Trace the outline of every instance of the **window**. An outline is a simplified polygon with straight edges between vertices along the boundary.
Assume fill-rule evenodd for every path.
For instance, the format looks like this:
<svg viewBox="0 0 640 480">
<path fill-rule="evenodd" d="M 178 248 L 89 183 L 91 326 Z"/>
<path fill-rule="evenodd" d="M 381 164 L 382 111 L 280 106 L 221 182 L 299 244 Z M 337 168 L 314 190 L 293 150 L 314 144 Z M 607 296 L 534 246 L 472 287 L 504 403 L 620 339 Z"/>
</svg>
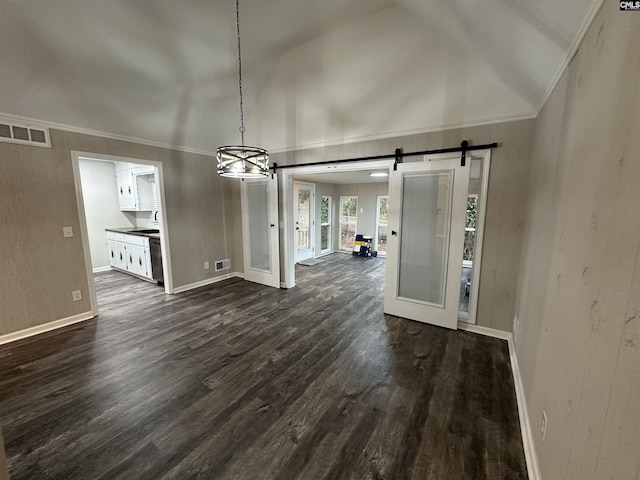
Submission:
<svg viewBox="0 0 640 480">
<path fill-rule="evenodd" d="M 330 196 L 321 196 L 320 213 L 321 246 L 321 253 L 327 253 L 332 251 L 331 226 L 332 216 L 332 200 Z"/>
<path fill-rule="evenodd" d="M 380 255 L 386 255 L 387 247 L 387 236 L 388 214 L 388 196 L 377 196 L 376 219 L 376 226 L 375 249 Z"/>
<path fill-rule="evenodd" d="M 475 240 L 478 205 L 478 194 L 473 195 L 469 195 L 467 201 L 465 236 L 463 256 L 463 265 L 471 267 L 474 259 Z"/>
<path fill-rule="evenodd" d="M 354 245 L 357 225 L 357 210 L 358 196 L 340 196 L 340 213 L 339 217 L 340 235 L 339 248 L 342 250 L 352 250 Z"/>
</svg>

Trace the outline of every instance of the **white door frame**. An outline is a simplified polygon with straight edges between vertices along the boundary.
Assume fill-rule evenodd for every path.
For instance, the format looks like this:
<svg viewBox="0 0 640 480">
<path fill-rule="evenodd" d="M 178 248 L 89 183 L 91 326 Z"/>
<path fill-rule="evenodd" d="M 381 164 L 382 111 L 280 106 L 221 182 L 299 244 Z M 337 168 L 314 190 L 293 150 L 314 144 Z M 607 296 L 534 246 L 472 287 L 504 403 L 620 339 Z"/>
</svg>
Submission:
<svg viewBox="0 0 640 480">
<path fill-rule="evenodd" d="M 295 253 L 295 262 L 316 257 L 315 250 L 315 212 L 316 208 L 315 189 L 315 184 L 309 182 L 293 181 L 293 191 L 294 197 L 293 201 L 294 217 L 293 216 L 295 226 L 298 201 L 298 196 L 295 195 L 298 189 L 306 190 L 310 190 L 309 221 L 309 248 L 310 256 L 300 255 L 296 248 Z"/>
<path fill-rule="evenodd" d="M 334 173 L 367 170 L 378 170 L 391 169 L 394 163 L 394 159 L 375 161 L 366 161 L 343 164 L 339 163 L 319 166 L 302 166 L 283 169 L 280 174 L 282 180 L 279 184 L 282 207 L 281 237 L 282 249 L 282 269 L 284 273 L 284 277 L 281 287 L 286 288 L 293 288 L 295 284 L 295 239 L 294 230 L 293 187 L 293 176 L 324 173 Z"/>
<path fill-rule="evenodd" d="M 469 300 L 469 310 L 468 317 L 459 315 L 458 321 L 471 324 L 477 324 L 477 309 L 479 285 L 481 269 L 482 252 L 486 213 L 491 156 L 491 149 L 482 150 L 467 152 L 467 161 L 471 167 L 470 160 L 477 159 L 481 160 L 482 170 L 480 180 L 480 186 L 478 204 L 478 217 L 476 221 L 476 241 L 474 249 L 474 257 L 472 273 L 472 283 Z"/>
<path fill-rule="evenodd" d="M 172 268 L 166 209 L 163 166 L 162 162 L 144 159 L 117 156 L 78 151 L 71 151 L 71 156 L 78 211 L 80 219 L 80 230 L 85 259 L 85 263 L 91 308 L 91 312 L 94 316 L 98 315 L 97 300 L 93 273 L 87 224 L 79 165 L 80 157 L 92 160 L 118 162 L 126 162 L 145 165 L 150 165 L 156 168 L 158 175 L 157 181 L 161 220 L 159 227 L 161 243 L 165 293 L 170 294 L 174 293 Z"/>
</svg>

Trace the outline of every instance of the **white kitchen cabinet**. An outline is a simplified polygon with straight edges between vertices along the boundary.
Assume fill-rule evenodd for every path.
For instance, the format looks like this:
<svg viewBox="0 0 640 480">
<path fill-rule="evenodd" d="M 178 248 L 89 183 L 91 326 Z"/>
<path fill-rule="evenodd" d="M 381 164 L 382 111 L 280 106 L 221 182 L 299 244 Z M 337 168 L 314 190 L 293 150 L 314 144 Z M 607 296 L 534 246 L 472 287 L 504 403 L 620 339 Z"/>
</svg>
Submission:
<svg viewBox="0 0 640 480">
<path fill-rule="evenodd" d="M 153 279 L 151 263 L 151 258 L 149 246 L 149 238 L 144 236 L 134 235 L 130 235 L 122 233 L 107 231 L 107 241 L 111 266 L 119 270 L 151 280 Z"/>
<path fill-rule="evenodd" d="M 149 266 L 146 257 L 146 251 L 144 247 L 127 244 L 127 269 L 130 273 L 149 278 L 148 268 Z"/>
<path fill-rule="evenodd" d="M 118 267 L 117 258 L 116 245 L 116 241 L 108 238 L 107 242 L 108 246 L 109 264 L 109 265 L 113 267 Z"/>
<path fill-rule="evenodd" d="M 136 191 L 134 182 L 133 169 L 127 169 L 125 170 L 117 171 L 116 176 L 120 209 L 124 211 L 136 211 Z"/>
<path fill-rule="evenodd" d="M 127 270 L 126 244 L 121 242 L 116 242 L 116 267 L 122 270 Z"/>
<path fill-rule="evenodd" d="M 153 185 L 155 181 L 155 174 L 152 166 L 150 171 L 149 168 L 129 168 L 116 170 L 116 176 L 120 209 L 122 211 L 151 211 L 153 208 Z"/>
</svg>

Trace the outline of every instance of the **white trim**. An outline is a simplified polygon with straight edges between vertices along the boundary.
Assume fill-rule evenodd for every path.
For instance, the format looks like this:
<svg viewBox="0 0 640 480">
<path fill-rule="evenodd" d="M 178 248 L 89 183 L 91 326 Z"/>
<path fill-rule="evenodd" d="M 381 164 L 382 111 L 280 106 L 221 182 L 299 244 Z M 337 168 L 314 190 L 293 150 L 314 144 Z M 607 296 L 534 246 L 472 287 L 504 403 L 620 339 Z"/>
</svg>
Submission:
<svg viewBox="0 0 640 480">
<path fill-rule="evenodd" d="M 596 15 L 604 3 L 604 0 L 597 0 L 592 7 L 592 8 L 578 32 L 563 62 L 560 66 L 544 96 L 539 104 L 534 119 L 538 116 L 560 80 L 571 63 L 579 48 L 584 38 Z"/>
<path fill-rule="evenodd" d="M 474 333 L 492 337 L 501 339 L 509 341 L 511 337 L 511 333 L 504 331 L 483 326 L 479 325 L 476 325 L 464 322 L 458 322 L 458 329 L 468 331 Z"/>
<path fill-rule="evenodd" d="M 460 129 L 518 121 L 535 119 L 537 115 L 536 111 L 528 113 L 514 114 L 493 117 L 483 120 L 474 121 L 465 123 L 454 123 L 421 127 L 417 128 L 400 130 L 375 134 L 352 137 L 342 139 L 290 146 L 279 148 L 270 148 L 269 152 L 273 154 L 290 152 L 300 150 L 333 146 L 337 146 L 368 141 L 378 140 L 430 133 L 438 132 L 455 129 Z"/>
<path fill-rule="evenodd" d="M 0 345 L 1 345 L 13 342 L 43 333 L 88 320 L 94 318 L 95 316 L 93 312 L 85 312 L 76 315 L 57 320 L 40 325 L 32 327 L 0 336 Z"/>
<path fill-rule="evenodd" d="M 113 270 L 111 266 L 103 266 L 105 267 L 101 267 L 93 268 L 92 271 L 94 274 L 97 273 Z"/>
<path fill-rule="evenodd" d="M 474 159 L 479 159 L 481 163 L 480 191 L 478 197 L 478 216 L 476 220 L 475 237 L 474 258 L 472 268 L 472 284 L 469 299 L 468 322 L 475 325 L 477 318 L 477 307 L 479 294 L 484 235 L 489 183 L 492 149 L 482 151 L 472 152 L 469 162 Z"/>
<path fill-rule="evenodd" d="M 269 152 L 273 154 L 305 149 L 356 143 L 364 141 L 380 140 L 405 136 L 487 125 L 523 120 L 535 119 L 540 110 L 536 112 L 515 114 L 492 117 L 485 120 L 437 125 L 401 130 L 314 143 L 274 148 L 269 148 Z M 133 143 L 171 150 L 208 156 L 215 157 L 217 152 L 175 145 L 132 137 L 55 122 L 29 117 L 0 112 L 0 116 L 18 122 L 33 122 L 52 129 Z M 571 59 L 573 55 L 567 57 Z"/>
<path fill-rule="evenodd" d="M 93 136 L 144 145 L 165 149 L 208 156 L 215 157 L 216 152 L 196 149 L 192 148 L 148 140 L 96 130 L 68 125 L 60 123 L 43 120 L 30 117 L 21 116 L 0 112 L 0 116 L 18 122 L 33 122 L 48 128 L 58 130 L 74 133 Z"/>
<path fill-rule="evenodd" d="M 521 377 L 512 335 L 510 333 L 508 340 L 511 364 L 513 375 L 516 394 L 521 431 L 529 480 L 540 480 L 541 476 L 533 437 L 533 433 L 529 417 L 524 388 Z"/>
<path fill-rule="evenodd" d="M 230 273 L 203 280 L 174 288 L 173 293 L 176 294 L 185 292 L 194 289 L 220 282 L 221 281 L 236 277 L 244 279 L 244 274 L 239 272 Z"/>
<path fill-rule="evenodd" d="M 541 476 L 533 438 L 533 433 L 529 419 L 524 389 L 519 369 L 513 336 L 511 333 L 478 325 L 474 325 L 462 322 L 458 322 L 458 329 L 474 333 L 506 340 L 508 344 L 511 366 L 516 396 L 521 433 L 529 480 L 540 480 Z"/>
</svg>

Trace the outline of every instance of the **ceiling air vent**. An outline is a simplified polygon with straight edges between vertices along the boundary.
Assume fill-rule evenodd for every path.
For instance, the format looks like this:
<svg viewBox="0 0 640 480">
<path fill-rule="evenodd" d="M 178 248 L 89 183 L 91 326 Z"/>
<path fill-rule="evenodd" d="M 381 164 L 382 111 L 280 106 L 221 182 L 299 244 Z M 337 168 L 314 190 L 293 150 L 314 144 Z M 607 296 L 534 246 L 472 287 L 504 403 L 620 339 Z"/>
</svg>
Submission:
<svg viewBox="0 0 640 480">
<path fill-rule="evenodd" d="M 48 128 L 32 124 L 24 123 L 18 123 L 0 117 L 0 142 L 5 142 L 44 147 L 51 148 L 50 137 Z"/>
</svg>

